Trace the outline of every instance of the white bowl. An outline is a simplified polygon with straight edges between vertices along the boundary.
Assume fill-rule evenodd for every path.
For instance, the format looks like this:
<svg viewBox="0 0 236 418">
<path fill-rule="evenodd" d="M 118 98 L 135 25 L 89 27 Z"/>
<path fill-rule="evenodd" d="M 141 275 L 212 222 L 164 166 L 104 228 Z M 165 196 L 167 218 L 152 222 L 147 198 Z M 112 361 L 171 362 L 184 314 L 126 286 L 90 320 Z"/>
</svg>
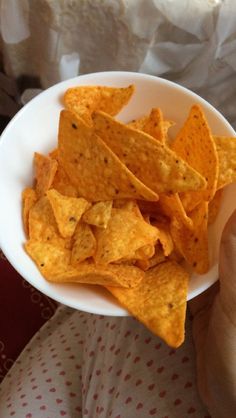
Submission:
<svg viewBox="0 0 236 418">
<path fill-rule="evenodd" d="M 160 106 L 166 118 L 176 122 L 176 126 L 171 129 L 173 134 L 178 130 L 186 118 L 192 104 L 199 103 L 203 108 L 213 132 L 216 135 L 235 136 L 235 132 L 223 116 L 208 103 L 197 95 L 186 89 L 173 83 L 156 77 L 143 74 L 127 72 L 105 72 L 80 76 L 58 84 L 45 91 L 28 103 L 11 121 L 2 134 L 0 144 L 0 246 L 11 264 L 26 280 L 41 292 L 61 303 L 77 309 L 93 313 L 116 316 L 124 316 L 128 314 L 104 288 L 97 286 L 93 286 L 66 284 L 51 284 L 42 277 L 36 266 L 25 252 L 22 245 L 26 240 L 22 225 L 21 210 L 21 192 L 27 186 L 32 184 L 33 175 L 32 166 L 33 155 L 35 151 L 47 153 L 56 146 L 57 138 L 59 114 L 62 107 L 61 98 L 67 88 L 78 85 L 92 85 L 125 86 L 134 83 L 136 87 L 135 93 L 129 104 L 119 115 L 119 119 L 126 122 L 148 113 L 152 107 Z M 207 274 L 191 276 L 188 299 L 192 298 L 204 291 L 216 281 L 218 276 L 218 253 L 220 240 L 223 227 L 236 206 L 236 185 L 231 185 L 225 190 L 222 205 L 216 221 L 209 229 L 209 235 L 211 268 Z"/>
</svg>

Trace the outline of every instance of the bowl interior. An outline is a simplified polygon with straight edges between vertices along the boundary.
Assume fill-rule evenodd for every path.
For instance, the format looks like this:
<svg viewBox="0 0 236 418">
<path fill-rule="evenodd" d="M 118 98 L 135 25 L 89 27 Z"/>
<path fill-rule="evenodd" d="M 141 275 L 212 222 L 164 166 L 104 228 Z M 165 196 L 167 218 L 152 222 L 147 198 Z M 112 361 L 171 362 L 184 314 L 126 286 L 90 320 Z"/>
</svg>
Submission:
<svg viewBox="0 0 236 418">
<path fill-rule="evenodd" d="M 23 246 L 25 239 L 21 217 L 21 193 L 24 188 L 31 185 L 33 176 L 32 163 L 34 152 L 47 153 L 57 145 L 57 138 L 59 114 L 62 107 L 61 98 L 67 88 L 78 85 L 91 85 L 126 86 L 134 82 L 136 91 L 128 106 L 119 114 L 119 119 L 126 122 L 148 113 L 152 107 L 161 107 L 165 117 L 176 122 L 175 126 L 170 130 L 172 136 L 176 133 L 186 118 L 192 104 L 197 103 L 202 105 L 214 135 L 235 136 L 235 132 L 226 120 L 209 104 L 193 93 L 175 84 L 159 78 L 142 74 L 121 72 L 109 72 L 92 74 L 79 77 L 55 85 L 38 96 L 25 106 L 13 119 L 2 134 L 0 145 L 0 193 L 1 197 L 0 214 L 0 246 L 10 262 L 21 275 L 36 288 L 50 297 L 68 306 L 93 313 L 121 316 L 127 315 L 127 311 L 122 308 L 106 290 L 98 286 L 50 284 L 41 275 L 34 264 L 24 251 Z M 236 206 L 236 185 L 231 185 L 225 189 L 222 205 L 215 223 L 209 229 L 211 268 L 207 274 L 199 276 L 195 275 L 191 278 L 188 298 L 190 299 L 208 288 L 213 282 L 217 280 L 218 270 L 217 262 L 220 239 L 223 227 Z"/>
</svg>

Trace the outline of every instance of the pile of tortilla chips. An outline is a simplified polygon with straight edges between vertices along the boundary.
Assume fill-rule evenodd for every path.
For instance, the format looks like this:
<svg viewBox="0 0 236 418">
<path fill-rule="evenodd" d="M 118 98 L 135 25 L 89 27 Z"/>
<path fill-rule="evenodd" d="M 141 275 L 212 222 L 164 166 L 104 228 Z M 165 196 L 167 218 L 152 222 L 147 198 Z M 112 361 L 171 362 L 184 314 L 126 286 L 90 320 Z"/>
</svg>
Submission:
<svg viewBox="0 0 236 418">
<path fill-rule="evenodd" d="M 210 222 L 214 222 L 219 208 L 223 187 L 236 179 L 236 138 L 213 137 L 203 112 L 199 105 L 192 106 L 187 119 L 177 136 L 170 141 L 169 130 L 174 122 L 165 119 L 160 108 L 151 109 L 150 114 L 127 124 L 120 123 L 115 117 L 128 102 L 134 92 L 134 85 L 123 88 L 96 86 L 82 86 L 69 89 L 64 96 L 65 109 L 61 112 L 59 125 L 58 146 L 47 156 L 35 152 L 35 187 L 23 190 L 23 219 L 25 231 L 28 238 L 24 248 L 37 265 L 43 276 L 50 282 L 63 283 L 67 282 L 97 284 L 106 287 L 129 312 L 173 347 L 178 347 L 183 341 L 189 273 L 191 269 L 201 275 L 209 270 L 208 242 L 207 229 Z"/>
</svg>

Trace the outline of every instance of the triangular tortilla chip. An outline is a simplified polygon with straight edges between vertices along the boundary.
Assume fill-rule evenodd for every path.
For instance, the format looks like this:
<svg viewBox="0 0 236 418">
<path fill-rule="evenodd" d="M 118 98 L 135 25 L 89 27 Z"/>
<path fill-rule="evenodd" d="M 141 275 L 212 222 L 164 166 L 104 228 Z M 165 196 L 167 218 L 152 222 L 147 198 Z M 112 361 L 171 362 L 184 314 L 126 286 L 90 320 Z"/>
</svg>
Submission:
<svg viewBox="0 0 236 418">
<path fill-rule="evenodd" d="M 189 214 L 193 224 L 191 229 L 180 223 L 175 219 L 172 220 L 170 228 L 172 238 L 177 249 L 197 274 L 202 274 L 206 273 L 209 269 L 208 237 L 207 224 L 208 226 L 208 203 L 203 201 Z"/>
<path fill-rule="evenodd" d="M 223 137 L 215 136 L 214 139 L 216 146 L 218 156 L 219 160 L 219 175 L 217 185 L 217 189 L 220 189 L 229 184 L 236 181 L 236 138 Z"/>
<path fill-rule="evenodd" d="M 106 228 L 108 223 L 111 216 L 112 206 L 112 201 L 102 201 L 104 202 L 99 202 L 94 204 L 91 208 L 84 213 L 83 217 L 83 221 L 89 224 L 99 227 Z"/>
<path fill-rule="evenodd" d="M 112 214 L 106 229 L 96 228 L 95 235 L 97 242 L 97 250 L 94 258 L 96 263 L 101 264 L 106 264 L 123 259 L 129 259 L 134 258 L 135 252 L 140 248 L 148 244 L 154 244 L 156 241 L 158 236 L 158 232 L 156 228 L 151 226 L 133 212 L 121 209 L 112 209 Z"/>
<path fill-rule="evenodd" d="M 134 316 L 155 334 L 162 338 L 169 345 L 176 348 L 180 346 L 184 340 L 184 329 L 186 309 L 188 282 L 188 273 L 176 263 L 171 261 L 167 261 L 160 264 L 152 269 L 148 270 L 145 274 L 145 278 L 136 288 L 125 290 L 112 287 L 107 287 L 108 289 L 129 312 Z"/>
<path fill-rule="evenodd" d="M 59 137 L 59 160 L 70 179 L 77 188 L 79 195 L 91 201 L 109 200 L 123 198 L 137 198 L 156 201 L 158 198 L 157 194 L 151 190 L 138 180 L 125 166 L 100 138 L 94 134 L 93 130 L 86 126 L 82 120 L 72 113 L 68 111 L 62 111 L 60 116 Z"/>
<path fill-rule="evenodd" d="M 191 109 L 188 117 L 184 125 L 173 142 L 172 145 L 172 149 L 192 167 L 204 177 L 207 183 L 207 188 L 201 192 L 188 193 L 188 207 L 185 206 L 186 210 L 190 211 L 202 200 L 210 201 L 213 197 L 216 191 L 219 169 L 218 157 L 215 143 L 206 119 L 200 105 L 194 105 Z"/>
<path fill-rule="evenodd" d="M 36 182 L 36 191 L 39 196 L 42 197 L 51 186 L 55 176 L 57 169 L 58 164 L 57 161 L 47 156 L 45 156 L 36 152 L 34 155 L 35 174 Z"/>
<path fill-rule="evenodd" d="M 173 152 L 167 147 L 148 135 L 140 131 L 135 130 L 117 121 L 105 113 L 99 112 L 95 112 L 93 116 L 95 132 L 132 172 L 136 176 L 145 184 L 157 193 L 185 191 L 190 190 L 196 190 L 204 188 L 206 183 L 202 176 L 193 169 Z"/>
<path fill-rule="evenodd" d="M 77 268 L 81 262 L 94 255 L 96 250 L 96 240 L 89 225 L 86 224 L 82 222 L 78 224 L 75 233 L 73 237 L 74 243 L 72 249 L 71 258 L 71 262 L 72 266 Z"/>
<path fill-rule="evenodd" d="M 65 249 L 44 242 L 33 240 L 29 240 L 25 245 L 25 249 L 29 255 L 37 265 L 42 275 L 49 281 L 57 283 L 81 283 L 107 285 L 128 288 L 137 286 L 144 277 L 143 271 L 136 267 L 123 265 L 110 265 L 105 267 L 99 266 L 95 266 L 93 262 L 89 261 L 86 261 L 80 264 L 78 270 L 70 265 L 70 258 L 71 254 L 70 250 Z"/>
<path fill-rule="evenodd" d="M 209 204 L 208 211 L 208 225 L 213 224 L 215 221 L 217 217 L 220 207 L 222 199 L 223 191 L 222 187 L 221 189 L 217 190 L 215 195 L 214 197 Z"/>
<path fill-rule="evenodd" d="M 27 236 L 29 235 L 29 213 L 31 208 L 33 207 L 37 200 L 37 195 L 34 189 L 27 187 L 29 188 L 25 188 L 22 193 L 22 198 L 23 212 L 22 210 L 23 223 L 24 229 Z"/>
<path fill-rule="evenodd" d="M 93 111 L 97 110 L 101 110 L 111 115 L 115 115 L 119 113 L 124 106 L 128 103 L 131 97 L 134 92 L 134 85 L 129 85 L 131 86 L 118 88 L 114 87 L 100 86 L 80 86 L 68 89 L 65 94 L 64 99 L 65 107 L 69 110 L 75 113 L 87 122 L 91 122 L 91 115 Z"/>
<path fill-rule="evenodd" d="M 38 200 L 34 206 L 30 209 L 29 214 L 29 235 L 30 239 L 34 240 L 38 240 L 43 242 L 48 243 L 62 247 L 68 246 L 68 240 L 65 240 L 60 236 L 55 218 L 50 204 L 46 195 Z"/>
<path fill-rule="evenodd" d="M 90 207 L 90 203 L 83 198 L 77 198 L 65 196 L 62 195 L 54 189 L 50 189 L 47 193 L 47 196 L 52 207 L 53 212 L 56 220 L 59 231 L 62 237 L 66 238 L 70 237 L 74 234 L 76 227 L 82 216 L 85 211 Z"/>
<path fill-rule="evenodd" d="M 161 194 L 158 202 L 164 214 L 172 219 L 174 218 L 185 225 L 190 228 L 192 227 L 192 221 L 187 214 L 185 210 L 181 200 L 180 199 L 179 194 L 175 193 L 173 194 Z"/>
<path fill-rule="evenodd" d="M 153 108 L 148 118 L 148 119 L 144 125 L 143 130 L 145 132 L 156 139 L 162 143 L 165 143 L 166 138 L 166 134 L 163 123 L 164 121 L 162 112 L 160 108 Z"/>
</svg>

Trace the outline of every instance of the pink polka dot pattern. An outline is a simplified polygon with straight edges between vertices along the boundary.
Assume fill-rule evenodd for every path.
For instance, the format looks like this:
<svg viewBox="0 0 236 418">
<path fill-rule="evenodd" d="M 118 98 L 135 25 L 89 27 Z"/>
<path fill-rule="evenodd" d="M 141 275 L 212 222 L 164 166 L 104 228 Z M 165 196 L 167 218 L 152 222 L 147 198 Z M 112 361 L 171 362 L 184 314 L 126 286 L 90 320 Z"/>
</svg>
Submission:
<svg viewBox="0 0 236 418">
<path fill-rule="evenodd" d="M 0 394 L 0 418 L 56 418 L 65 417 L 80 418 L 84 417 L 105 418 L 153 417 L 160 418 L 210 418 L 198 397 L 194 374 L 193 350 L 191 338 L 190 323 L 188 323 L 187 338 L 185 344 L 178 350 L 171 349 L 149 332 L 133 318 L 117 318 L 92 315 L 60 306 L 54 315 L 33 339 L 23 352 L 2 383 Z"/>
</svg>

